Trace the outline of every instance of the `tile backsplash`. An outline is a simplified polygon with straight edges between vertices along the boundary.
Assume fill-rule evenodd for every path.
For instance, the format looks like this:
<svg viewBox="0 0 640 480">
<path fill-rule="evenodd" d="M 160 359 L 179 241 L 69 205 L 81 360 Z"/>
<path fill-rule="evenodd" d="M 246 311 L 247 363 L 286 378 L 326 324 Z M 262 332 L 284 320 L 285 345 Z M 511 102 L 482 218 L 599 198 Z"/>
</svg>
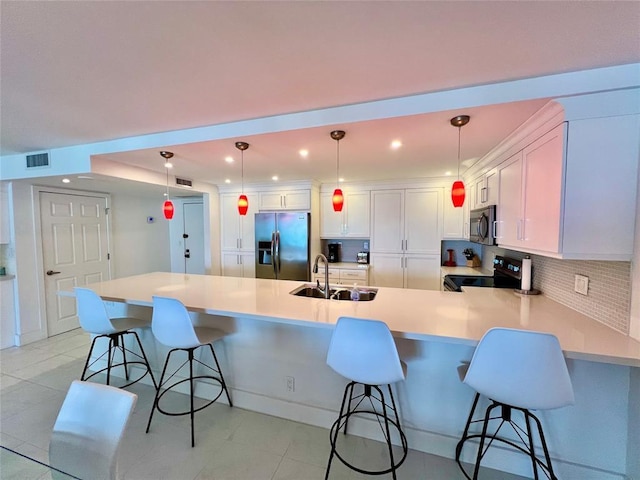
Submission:
<svg viewBox="0 0 640 480">
<path fill-rule="evenodd" d="M 619 261 L 601 261 L 563 260 L 535 255 L 531 255 L 532 261 L 532 286 L 542 292 L 545 296 L 625 334 L 629 335 L 631 296 L 631 263 Z M 489 264 L 496 254 L 521 259 L 526 255 L 524 253 L 507 250 L 496 247 L 485 247 L 483 254 L 483 266 Z M 586 275 L 589 279 L 588 295 L 584 296 L 574 291 L 575 274 Z"/>
</svg>

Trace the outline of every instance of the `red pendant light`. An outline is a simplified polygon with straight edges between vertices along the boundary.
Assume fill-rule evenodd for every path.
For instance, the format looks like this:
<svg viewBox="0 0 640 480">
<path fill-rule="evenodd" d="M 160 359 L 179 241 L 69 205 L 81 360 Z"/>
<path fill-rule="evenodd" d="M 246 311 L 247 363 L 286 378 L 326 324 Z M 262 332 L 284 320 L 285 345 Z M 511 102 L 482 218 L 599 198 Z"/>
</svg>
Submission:
<svg viewBox="0 0 640 480">
<path fill-rule="evenodd" d="M 239 141 L 235 143 L 236 148 L 238 148 L 241 152 L 241 179 L 242 183 L 241 190 L 241 194 L 238 199 L 238 209 L 239 215 L 244 216 L 247 214 L 249 205 L 247 196 L 243 193 L 244 166 L 244 162 L 243 158 L 244 156 L 244 151 L 249 148 L 249 143 Z"/>
<path fill-rule="evenodd" d="M 341 212 L 343 207 L 344 202 L 344 198 L 342 190 L 340 188 L 336 188 L 333 193 L 332 200 L 333 208 L 335 212 Z"/>
<path fill-rule="evenodd" d="M 345 131 L 340 130 L 336 130 L 329 133 L 332 139 L 336 140 L 337 144 L 337 186 L 333 193 L 332 202 L 333 208 L 335 212 L 341 212 L 343 208 L 344 202 L 344 198 L 342 190 L 339 187 L 340 178 L 339 177 L 339 142 L 345 135 Z"/>
<path fill-rule="evenodd" d="M 166 175 L 167 179 L 165 196 L 166 198 L 163 205 L 163 212 L 165 219 L 170 220 L 173 218 L 175 209 L 173 204 L 169 198 L 169 169 L 173 167 L 169 160 L 175 155 L 171 152 L 167 151 L 159 151 L 160 155 L 166 160 L 164 164 L 166 171 Z"/>
<path fill-rule="evenodd" d="M 171 200 L 165 200 L 163 207 L 163 211 L 165 219 L 170 220 L 173 218 L 174 214 L 174 206 Z"/>
<path fill-rule="evenodd" d="M 246 195 L 242 193 L 239 197 L 238 202 L 238 208 L 239 214 L 243 216 L 247 214 L 248 208 L 248 199 Z"/>
<path fill-rule="evenodd" d="M 451 198 L 454 207 L 462 207 L 465 199 L 465 187 L 463 182 L 460 178 L 460 143 L 461 128 L 469 122 L 471 116 L 465 115 L 460 115 L 452 118 L 450 121 L 451 125 L 458 128 L 458 179 L 453 183 L 451 191 Z"/>
</svg>

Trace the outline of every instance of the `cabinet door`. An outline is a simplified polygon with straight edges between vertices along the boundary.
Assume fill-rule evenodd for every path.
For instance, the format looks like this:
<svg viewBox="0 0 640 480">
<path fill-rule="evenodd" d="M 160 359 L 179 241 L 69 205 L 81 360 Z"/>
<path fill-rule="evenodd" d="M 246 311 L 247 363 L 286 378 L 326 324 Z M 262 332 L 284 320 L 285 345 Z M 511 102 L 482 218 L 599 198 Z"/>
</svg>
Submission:
<svg viewBox="0 0 640 480">
<path fill-rule="evenodd" d="M 241 276 L 248 278 L 255 278 L 255 252 L 242 252 L 238 254 L 242 269 L 242 273 Z"/>
<path fill-rule="evenodd" d="M 260 192 L 260 210 L 281 210 L 283 207 L 283 198 L 281 192 Z"/>
<path fill-rule="evenodd" d="M 403 271 L 404 256 L 400 254 L 371 253 L 371 265 L 369 275 L 369 282 L 373 285 L 383 287 L 393 287 L 402 288 L 404 285 Z"/>
<path fill-rule="evenodd" d="M 255 252 L 255 213 L 257 213 L 259 208 L 259 198 L 258 194 L 247 194 L 249 205 L 247 213 L 244 217 L 238 214 L 236 207 L 235 215 L 239 218 L 241 238 L 239 247 L 242 252 Z"/>
<path fill-rule="evenodd" d="M 370 194 L 367 190 L 366 192 L 350 192 L 346 194 L 344 214 L 344 232 L 346 237 L 361 238 L 368 238 L 370 234 Z"/>
<path fill-rule="evenodd" d="M 522 153 L 520 152 L 515 155 L 505 162 L 504 166 L 500 168 L 498 172 L 499 180 L 499 206 L 497 210 L 498 219 L 497 238 L 498 245 L 513 246 L 518 246 L 520 242 L 522 223 L 521 225 L 522 205 Z"/>
<path fill-rule="evenodd" d="M 343 236 L 344 231 L 343 212 L 337 212 L 333 210 L 332 197 L 332 193 L 324 193 L 321 195 L 320 232 L 320 236 L 326 238 L 334 238 Z"/>
<path fill-rule="evenodd" d="M 523 213 L 524 229 L 521 237 L 528 248 L 552 252 L 559 252 L 561 201 L 563 171 L 564 125 L 561 124 L 534 142 L 523 150 L 524 180 L 524 206 Z"/>
<path fill-rule="evenodd" d="M 220 218 L 221 220 L 221 247 L 223 250 L 238 249 L 240 244 L 241 233 L 240 228 L 240 215 L 238 214 L 237 205 L 238 195 L 234 194 L 225 194 L 221 196 L 221 204 L 220 208 L 221 212 Z"/>
<path fill-rule="evenodd" d="M 440 266 L 440 255 L 406 255 L 404 260 L 405 264 L 405 288 L 431 290 L 440 290 L 441 283 Z"/>
<path fill-rule="evenodd" d="M 236 252 L 222 252 L 221 256 L 222 270 L 222 275 L 224 276 L 239 277 L 243 276 L 242 262 L 241 264 L 240 255 Z"/>
<path fill-rule="evenodd" d="M 485 200 L 484 205 L 497 205 L 499 200 L 499 179 L 497 167 L 493 169 L 485 175 L 485 191 L 484 198 Z"/>
<path fill-rule="evenodd" d="M 444 190 L 443 209 L 444 213 L 443 228 L 443 239 L 468 239 L 469 234 L 466 228 L 470 202 L 465 201 L 462 207 L 454 207 L 451 198 L 451 187 L 449 186 Z"/>
<path fill-rule="evenodd" d="M 299 191 L 286 192 L 283 196 L 283 208 L 290 210 L 310 210 L 310 190 L 301 190 Z"/>
<path fill-rule="evenodd" d="M 371 250 L 376 252 L 387 253 L 397 253 L 403 251 L 404 241 L 404 192 L 401 190 L 379 190 L 381 191 L 371 191 L 372 215 Z"/>
<path fill-rule="evenodd" d="M 405 243 L 404 247 L 405 251 L 415 253 L 423 253 L 440 254 L 442 234 L 442 189 L 408 189 L 405 193 Z"/>
</svg>

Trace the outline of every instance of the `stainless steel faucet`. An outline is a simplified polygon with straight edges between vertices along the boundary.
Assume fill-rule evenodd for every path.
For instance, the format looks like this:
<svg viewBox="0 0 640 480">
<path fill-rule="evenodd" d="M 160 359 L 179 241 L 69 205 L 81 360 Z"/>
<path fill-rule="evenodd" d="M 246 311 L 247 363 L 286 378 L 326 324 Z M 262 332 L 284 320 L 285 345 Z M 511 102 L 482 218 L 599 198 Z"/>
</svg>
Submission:
<svg viewBox="0 0 640 480">
<path fill-rule="evenodd" d="M 324 283 L 324 288 L 321 287 L 318 279 L 317 282 L 317 289 L 323 292 L 326 299 L 330 299 L 329 277 L 328 262 L 326 257 L 322 254 L 318 254 L 315 259 L 313 267 L 313 273 L 318 273 L 318 261 L 321 260 L 324 262 L 325 272 L 324 274 L 325 278 Z"/>
</svg>

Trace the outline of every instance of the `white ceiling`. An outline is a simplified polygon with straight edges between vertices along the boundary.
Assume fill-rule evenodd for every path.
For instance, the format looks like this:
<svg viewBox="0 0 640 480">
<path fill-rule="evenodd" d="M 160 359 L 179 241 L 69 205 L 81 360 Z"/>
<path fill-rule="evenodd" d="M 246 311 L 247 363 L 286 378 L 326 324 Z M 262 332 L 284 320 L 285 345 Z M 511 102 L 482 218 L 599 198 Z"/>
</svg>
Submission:
<svg viewBox="0 0 640 480">
<path fill-rule="evenodd" d="M 522 1 L 410 1 L 114 2 L 2 2 L 0 19 L 1 103 L 0 143 L 2 156 L 257 118 L 567 72 L 640 62 L 640 2 Z M 462 157 L 468 167 L 546 103 L 547 99 L 536 100 L 356 123 L 331 125 L 185 145 L 162 145 L 175 153 L 175 175 L 221 185 L 227 177 L 235 183 L 241 178 L 239 162 L 229 166 L 222 159 L 228 155 L 240 158 L 233 142 L 243 139 L 252 145 L 245 153 L 245 182 L 268 182 L 274 174 L 282 181 L 313 179 L 324 182 L 335 182 L 336 144 L 328 135 L 334 127 L 348 131 L 340 145 L 341 175 L 348 181 L 439 176 L 456 169 L 458 131 L 448 124 L 452 115 L 471 114 L 471 123 L 462 129 Z M 107 159 L 159 171 L 163 168 L 158 148 L 105 155 Z M 394 152 L 388 148 L 392 139 L 401 139 L 404 147 Z M 306 161 L 296 153 L 301 147 L 311 151 Z"/>
</svg>

